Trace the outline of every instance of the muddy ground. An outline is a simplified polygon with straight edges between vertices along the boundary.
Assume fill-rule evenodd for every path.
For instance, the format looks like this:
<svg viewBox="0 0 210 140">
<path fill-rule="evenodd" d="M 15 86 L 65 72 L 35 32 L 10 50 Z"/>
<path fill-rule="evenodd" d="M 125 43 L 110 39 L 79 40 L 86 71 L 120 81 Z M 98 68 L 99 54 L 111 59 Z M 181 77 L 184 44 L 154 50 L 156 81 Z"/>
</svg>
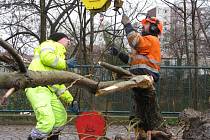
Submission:
<svg viewBox="0 0 210 140">
<path fill-rule="evenodd" d="M 0 140 L 27 140 L 27 136 L 29 135 L 30 131 L 33 127 L 33 125 L 0 125 Z M 114 125 L 116 126 L 111 126 L 108 128 L 106 136 L 111 139 L 113 140 L 115 136 L 121 134 L 119 135 L 126 136 L 129 134 L 124 126 L 120 126 Z M 77 135 L 75 127 L 72 125 L 68 125 L 70 126 L 66 126 L 61 136 L 61 140 L 77 140 L 79 139 Z M 178 127 L 173 127 L 172 131 L 176 134 L 179 129 Z M 180 136 L 177 140 L 181 140 Z"/>
<path fill-rule="evenodd" d="M 26 140 L 28 135 L 33 127 L 32 125 L 0 125 L 0 140 Z M 64 131 L 62 132 L 61 136 L 61 140 L 77 140 L 79 139 L 77 135 L 75 127 L 71 125 L 72 126 L 66 126 Z M 112 127 L 108 129 L 107 136 L 107 137 L 112 138 L 114 138 L 115 135 L 120 134 L 124 135 L 126 131 L 126 129 L 121 126 L 112 126 Z"/>
</svg>

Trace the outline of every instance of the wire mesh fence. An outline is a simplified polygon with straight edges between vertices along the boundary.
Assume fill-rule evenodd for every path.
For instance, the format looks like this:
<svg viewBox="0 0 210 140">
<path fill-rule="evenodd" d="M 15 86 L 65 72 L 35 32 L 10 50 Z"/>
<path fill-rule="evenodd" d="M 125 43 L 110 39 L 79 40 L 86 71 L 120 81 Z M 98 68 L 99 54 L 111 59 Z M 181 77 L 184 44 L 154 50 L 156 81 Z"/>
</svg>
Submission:
<svg viewBox="0 0 210 140">
<path fill-rule="evenodd" d="M 194 101 L 196 101 L 198 106 L 198 110 L 203 110 L 207 109 L 209 105 L 210 89 L 210 78 L 209 74 L 210 72 L 210 68 L 206 67 L 190 67 L 166 66 L 162 66 L 161 71 L 161 76 L 159 81 L 156 85 L 157 96 L 161 111 L 164 113 L 175 114 L 181 111 L 185 108 L 192 107 Z M 100 97 L 96 97 L 92 94 L 89 93 L 84 89 L 74 87 L 69 89 L 74 97 L 79 103 L 80 109 L 82 111 L 97 110 L 105 113 L 109 113 L 123 115 L 129 115 L 129 111 L 132 106 L 132 90 L 124 91 Z M 116 77 L 111 72 L 99 66 L 90 66 L 86 65 L 84 66 L 78 66 L 70 71 L 83 75 L 89 75 L 89 77 L 99 82 L 102 81 L 112 80 Z M 21 90 L 14 94 L 9 98 L 8 106 L 1 106 L 0 109 L 1 112 L 17 112 L 32 111 L 29 103 L 26 98 L 24 91 Z M 193 95 L 195 78 L 194 72 L 197 71 L 197 75 L 196 79 L 197 83 L 197 95 L 195 100 Z M 71 105 L 67 107 L 67 111 L 71 112 Z M 6 71 L 6 68 L 1 68 L 1 71 Z M 1 96 L 6 91 L 1 90 Z M 125 67 L 123 68 L 127 69 L 130 67 Z"/>
</svg>

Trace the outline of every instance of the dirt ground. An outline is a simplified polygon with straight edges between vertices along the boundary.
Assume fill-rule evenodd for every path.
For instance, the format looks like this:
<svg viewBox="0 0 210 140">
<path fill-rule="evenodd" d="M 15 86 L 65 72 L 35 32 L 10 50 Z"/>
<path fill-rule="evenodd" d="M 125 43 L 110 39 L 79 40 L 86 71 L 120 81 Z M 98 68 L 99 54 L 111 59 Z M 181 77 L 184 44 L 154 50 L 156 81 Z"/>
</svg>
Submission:
<svg viewBox="0 0 210 140">
<path fill-rule="evenodd" d="M 33 127 L 32 125 L 0 125 L 0 140 L 27 140 L 27 136 L 29 135 L 30 131 Z M 61 135 L 61 140 L 77 140 L 79 139 L 77 135 L 75 127 L 71 125 L 72 126 L 66 126 L 64 130 Z M 114 139 L 115 135 L 119 134 L 124 135 L 126 133 L 126 129 L 122 126 L 113 126 L 109 128 L 108 129 L 106 136 L 112 139 Z"/>
<path fill-rule="evenodd" d="M 32 125 L 0 125 L 0 140 L 27 140 L 27 136 L 29 135 L 30 131 L 33 127 Z M 127 136 L 128 134 L 126 128 L 123 126 L 110 126 L 107 131 L 106 136 L 107 137 L 113 140 L 114 139 L 116 135 Z M 61 135 L 61 140 L 79 140 L 78 136 L 77 135 L 75 127 L 71 125 L 68 126 L 67 125 Z M 174 126 L 173 131 L 176 134 L 179 128 L 175 127 Z M 177 138 L 177 140 L 181 140 L 181 138 Z M 133 134 L 132 132 L 131 134 Z"/>
</svg>

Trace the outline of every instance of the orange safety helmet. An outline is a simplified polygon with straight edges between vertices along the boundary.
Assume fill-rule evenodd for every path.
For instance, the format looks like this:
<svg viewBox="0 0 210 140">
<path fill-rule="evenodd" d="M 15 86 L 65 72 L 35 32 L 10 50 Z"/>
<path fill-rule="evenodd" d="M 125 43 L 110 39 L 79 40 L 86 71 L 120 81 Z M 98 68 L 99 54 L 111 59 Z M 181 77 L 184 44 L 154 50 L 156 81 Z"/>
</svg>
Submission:
<svg viewBox="0 0 210 140">
<path fill-rule="evenodd" d="M 159 30 L 161 34 L 163 30 L 163 26 L 162 22 L 161 22 L 155 17 L 147 17 L 141 21 L 142 25 L 145 26 L 147 22 L 152 23 L 156 25 L 157 25 L 158 28 Z"/>
</svg>

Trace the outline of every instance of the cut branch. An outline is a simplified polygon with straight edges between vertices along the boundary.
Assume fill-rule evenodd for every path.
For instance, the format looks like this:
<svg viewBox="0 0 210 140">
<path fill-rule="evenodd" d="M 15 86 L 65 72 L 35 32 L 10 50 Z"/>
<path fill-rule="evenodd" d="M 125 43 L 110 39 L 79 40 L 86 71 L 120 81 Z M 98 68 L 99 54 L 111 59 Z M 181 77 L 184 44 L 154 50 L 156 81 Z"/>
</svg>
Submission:
<svg viewBox="0 0 210 140">
<path fill-rule="evenodd" d="M 140 76 L 136 76 L 127 81 L 125 81 L 119 82 L 108 87 L 101 89 L 98 90 L 96 94 L 96 96 L 107 95 L 107 94 L 119 91 L 127 90 L 135 87 L 146 88 L 152 88 L 153 82 L 153 78 L 151 76 L 143 75 L 138 75 Z"/>
<path fill-rule="evenodd" d="M 7 99 L 10 95 L 14 93 L 15 89 L 16 88 L 12 88 L 10 89 L 9 89 L 1 99 L 1 105 L 6 105 L 7 103 Z"/>
<path fill-rule="evenodd" d="M 4 53 L 0 53 L 0 61 L 1 61 L 7 64 L 11 64 L 15 63 L 14 59 L 12 59 L 12 58 L 7 55 L 9 54 Z"/>
<path fill-rule="evenodd" d="M 0 38 L 0 44 L 3 48 L 7 50 L 18 64 L 19 68 L 22 73 L 26 73 L 27 71 L 26 67 L 25 67 L 24 63 L 21 58 L 15 50 L 15 49 L 12 48 L 10 44 L 7 43 L 7 42 Z"/>
<path fill-rule="evenodd" d="M 133 74 L 126 70 L 120 67 L 116 66 L 114 66 L 110 64 L 103 62 L 98 61 L 100 62 L 98 62 L 99 64 L 100 65 L 107 69 L 120 75 L 131 76 L 133 76 Z"/>
</svg>

